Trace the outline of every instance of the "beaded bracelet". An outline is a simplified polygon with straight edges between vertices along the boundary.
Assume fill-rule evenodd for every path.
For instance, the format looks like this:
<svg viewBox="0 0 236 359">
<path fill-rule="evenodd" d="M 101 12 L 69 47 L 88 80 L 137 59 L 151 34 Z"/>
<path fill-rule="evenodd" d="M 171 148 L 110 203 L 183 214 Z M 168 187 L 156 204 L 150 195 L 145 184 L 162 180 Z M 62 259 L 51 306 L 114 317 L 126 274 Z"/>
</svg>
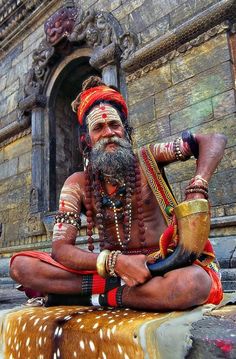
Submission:
<svg viewBox="0 0 236 359">
<path fill-rule="evenodd" d="M 208 187 L 201 185 L 199 185 L 191 184 L 187 186 L 186 189 L 186 190 L 191 189 L 202 189 L 207 192 L 208 192 Z"/>
<path fill-rule="evenodd" d="M 58 223 L 63 223 L 70 224 L 76 227 L 78 231 L 81 227 L 81 220 L 78 214 L 73 212 L 58 212 L 55 217 L 55 224 Z"/>
<path fill-rule="evenodd" d="M 190 158 L 185 156 L 184 155 L 181 151 L 180 146 L 181 138 L 178 138 L 174 140 L 173 145 L 173 151 L 174 149 L 176 159 L 181 161 L 185 161 Z"/>
<path fill-rule="evenodd" d="M 108 255 L 106 263 L 107 272 L 109 273 L 109 276 L 116 277 L 117 277 L 117 274 L 115 272 L 115 267 L 118 256 L 121 254 L 121 251 L 117 250 L 119 251 L 113 251 Z"/>
<path fill-rule="evenodd" d="M 185 192 L 186 195 L 192 193 L 200 193 L 204 195 L 205 199 L 208 199 L 208 193 L 207 191 L 203 189 L 197 188 L 196 189 L 192 188 L 193 189 L 186 189 Z"/>
</svg>

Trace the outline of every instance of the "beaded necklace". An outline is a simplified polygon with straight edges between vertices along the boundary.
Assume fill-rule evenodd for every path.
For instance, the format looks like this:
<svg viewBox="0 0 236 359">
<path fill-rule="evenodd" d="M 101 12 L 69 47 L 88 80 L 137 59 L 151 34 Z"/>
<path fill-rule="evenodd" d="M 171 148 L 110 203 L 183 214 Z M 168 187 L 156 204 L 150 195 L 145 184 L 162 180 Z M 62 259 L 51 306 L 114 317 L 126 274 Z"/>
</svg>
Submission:
<svg viewBox="0 0 236 359">
<path fill-rule="evenodd" d="M 92 190 L 95 200 L 96 212 L 96 222 L 98 230 L 101 250 L 104 248 L 104 241 L 108 242 L 113 243 L 113 246 L 118 247 L 123 250 L 127 249 L 128 245 L 131 240 L 132 214 L 132 194 L 136 196 L 137 213 L 139 232 L 139 238 L 141 246 L 145 247 L 145 231 L 143 219 L 142 197 L 141 190 L 141 176 L 137 158 L 134 156 L 134 164 L 131 169 L 127 171 L 127 175 L 124 182 L 119 179 L 115 179 L 110 176 L 104 175 L 101 177 L 99 173 L 93 174 L 90 165 L 86 168 L 85 175 L 85 187 L 86 201 L 85 199 L 87 221 L 88 249 L 92 252 L 94 248 L 92 235 L 92 231 L 94 224 L 92 217 Z M 107 212 L 108 209 L 112 209 L 114 217 L 114 222 L 116 233 L 116 242 L 112 241 L 112 242 L 107 237 L 105 229 L 105 222 L 108 217 L 110 217 Z M 109 181 L 112 184 L 120 184 L 113 192 L 109 194 L 104 191 L 102 184 Z M 121 239 L 119 223 L 122 219 L 123 223 L 123 228 L 124 240 Z"/>
</svg>

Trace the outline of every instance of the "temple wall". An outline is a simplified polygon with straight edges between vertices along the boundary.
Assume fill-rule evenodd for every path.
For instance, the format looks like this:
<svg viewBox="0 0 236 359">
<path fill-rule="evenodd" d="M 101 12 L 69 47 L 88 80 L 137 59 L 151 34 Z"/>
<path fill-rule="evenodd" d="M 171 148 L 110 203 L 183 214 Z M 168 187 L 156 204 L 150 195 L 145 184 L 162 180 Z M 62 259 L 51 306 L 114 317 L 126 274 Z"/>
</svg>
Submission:
<svg viewBox="0 0 236 359">
<path fill-rule="evenodd" d="M 210 194 L 213 217 L 236 214 L 234 182 L 236 173 L 233 168 L 235 164 L 235 99 L 234 84 L 232 76 L 232 65 L 227 33 L 222 33 L 197 46 L 189 49 L 156 69 L 154 65 L 149 66 L 144 74 L 128 82 L 128 88 L 130 115 L 131 122 L 135 129 L 135 143 L 137 147 L 149 143 L 172 140 L 181 135 L 182 130 L 189 129 L 194 133 L 223 133 L 228 137 L 228 141 L 226 153 L 210 184 Z M 178 200 L 184 200 L 184 190 L 195 169 L 195 160 L 191 160 L 185 163 L 177 163 L 168 167 L 167 172 L 170 182 L 173 186 Z"/>
<path fill-rule="evenodd" d="M 225 156 L 211 182 L 210 191 L 213 218 L 221 218 L 226 223 L 217 230 L 213 229 L 213 235 L 234 235 L 236 231 L 235 223 L 236 209 L 235 128 L 234 60 L 231 52 L 233 35 L 229 35 L 228 30 L 220 29 L 195 44 L 188 43 L 187 47 L 179 48 L 172 57 L 162 57 L 163 61 L 154 61 L 130 74 L 122 70 L 126 78 L 126 87 L 130 112 L 130 121 L 134 129 L 134 143 L 135 147 L 151 142 L 173 140 L 185 129 L 204 133 L 221 132 L 229 137 Z M 35 248 L 42 242 L 48 243 L 49 239 L 46 228 L 40 229 L 31 217 L 29 210 L 31 179 L 31 151 L 32 147 L 31 134 L 31 126 L 23 130 L 19 129 L 11 138 L 0 137 L 0 221 L 2 229 L 0 239 L 0 255 L 8 256 L 17 248 Z M 132 1 L 82 0 L 81 5 L 84 10 L 94 8 L 110 12 L 118 20 L 124 31 L 130 31 L 136 33 L 139 41 L 138 50 L 145 50 L 154 41 L 167 34 L 220 1 L 198 0 L 174 0 L 136 0 Z M 19 120 L 18 102 L 24 97 L 25 74 L 32 66 L 32 53 L 45 37 L 43 26 L 46 19 L 63 5 L 63 1 L 45 2 L 45 8 L 35 12 L 34 20 L 28 26 L 24 23 L 21 32 L 0 52 L 0 131 Z M 178 200 L 183 199 L 184 187 L 194 173 L 195 161 L 191 160 L 185 163 L 179 163 L 168 167 L 167 174 Z M 225 218 L 231 215 L 233 219 L 227 222 Z"/>
</svg>

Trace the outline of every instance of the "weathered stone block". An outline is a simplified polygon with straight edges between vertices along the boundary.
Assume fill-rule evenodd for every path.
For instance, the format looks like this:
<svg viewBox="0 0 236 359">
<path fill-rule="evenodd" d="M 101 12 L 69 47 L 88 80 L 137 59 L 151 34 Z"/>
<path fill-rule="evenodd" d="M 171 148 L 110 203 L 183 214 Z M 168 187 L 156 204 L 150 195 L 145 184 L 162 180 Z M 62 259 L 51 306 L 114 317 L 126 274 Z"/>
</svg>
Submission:
<svg viewBox="0 0 236 359">
<path fill-rule="evenodd" d="M 155 117 L 154 108 L 154 96 L 147 98 L 142 101 L 138 102 L 133 106 L 130 106 L 130 110 L 129 119 L 131 126 L 135 127 L 135 128 L 149 122 L 153 121 L 154 117 Z"/>
<path fill-rule="evenodd" d="M 19 156 L 18 169 L 18 173 L 21 173 L 25 171 L 30 169 L 31 167 L 31 152 L 28 152 L 24 154 Z"/>
<path fill-rule="evenodd" d="M 235 170 L 231 169 L 223 172 L 215 173 L 215 174 L 211 181 L 209 191 L 209 195 L 212 201 L 212 205 L 217 205 L 228 204 L 236 202 L 236 175 Z M 227 182 L 226 180 L 227 177 Z"/>
<path fill-rule="evenodd" d="M 194 77 L 165 90 L 155 95 L 155 101 L 157 105 L 157 116 L 160 117 L 170 113 L 174 113 L 179 110 L 198 102 L 202 101 L 209 98 L 233 88 L 232 75 L 231 70 L 231 66 L 230 61 L 223 63 L 195 76 Z"/>
<path fill-rule="evenodd" d="M 38 44 L 38 41 L 42 39 L 45 35 L 44 30 L 44 25 L 42 24 L 41 26 L 37 26 L 37 28 L 27 36 L 23 42 L 23 53 L 26 53 L 26 48 L 27 50 L 30 46 L 35 44 L 35 48 L 37 48 Z"/>
<path fill-rule="evenodd" d="M 204 10 L 210 6 L 220 1 L 218 0 L 189 0 L 171 12 L 170 17 L 170 22 L 171 28 L 174 28 L 179 25 L 191 18 L 199 12 Z"/>
<path fill-rule="evenodd" d="M 3 75 L 5 76 L 1 76 L 0 79 L 0 92 L 2 92 L 5 88 L 6 87 L 7 75 Z"/>
<path fill-rule="evenodd" d="M 30 134 L 29 136 L 25 136 L 8 145 L 3 149 L 4 155 L 4 160 L 8 160 L 19 156 L 20 155 L 25 153 L 31 151 L 32 146 L 32 142 Z"/>
<path fill-rule="evenodd" d="M 15 83 L 10 85 L 11 86 L 6 87 L 6 88 L 0 95 L 0 100 L 1 102 L 4 98 L 5 99 L 5 103 L 7 99 L 18 90 L 19 86 L 19 80 L 16 80 Z M 6 112 L 8 113 L 11 111 Z"/>
<path fill-rule="evenodd" d="M 207 123 L 204 123 L 200 126 L 193 127 L 192 130 L 195 133 L 221 133 L 227 136 L 228 140 L 227 144 L 227 148 L 230 147 L 235 146 L 236 144 L 235 128 L 236 124 L 235 119 L 236 121 L 236 114 L 232 114 L 222 118 L 221 120 L 217 120 L 211 121 Z"/>
<path fill-rule="evenodd" d="M 146 1 L 144 0 L 135 0 L 131 1 L 127 0 L 129 1 L 125 1 L 122 6 L 119 7 L 113 11 L 113 14 L 118 21 L 119 21 L 133 12 L 135 9 L 140 8 L 140 6 Z"/>
<path fill-rule="evenodd" d="M 236 146 L 234 146 L 225 149 L 224 156 L 219 166 L 218 167 L 218 171 L 222 172 L 223 171 L 229 169 L 231 169 L 236 168 Z"/>
<path fill-rule="evenodd" d="M 3 161 L 4 163 L 4 152 L 2 147 L 0 150 L 0 165 Z"/>
<path fill-rule="evenodd" d="M 20 211 L 20 209 L 23 204 L 27 204 L 28 207 L 29 199 L 29 190 L 26 188 L 13 188 L 8 192 L 6 192 L 0 195 L 0 211 L 9 210 L 14 208 L 18 208 Z"/>
<path fill-rule="evenodd" d="M 224 207 L 222 206 L 211 206 L 211 216 L 212 218 L 217 217 L 221 217 L 225 215 Z M 210 200 L 211 202 L 211 197 Z"/>
<path fill-rule="evenodd" d="M 136 121 L 134 124 L 135 128 L 134 135 L 134 141 L 135 147 L 139 147 L 143 145 L 148 143 L 159 142 L 165 142 L 165 137 L 169 136 L 170 135 L 170 131 L 169 118 L 167 117 L 163 117 L 161 118 L 153 121 L 143 125 L 136 128 Z M 135 113 L 134 115 L 134 120 L 135 118 Z"/>
<path fill-rule="evenodd" d="M 175 113 L 170 115 L 170 123 L 171 133 L 172 135 L 180 131 L 193 127 L 197 125 L 201 125 L 203 123 L 211 121 L 213 118 L 213 112 L 211 99 L 206 99 L 208 100 L 202 101 L 200 102 L 176 112 Z"/>
<path fill-rule="evenodd" d="M 170 66 L 171 65 L 167 64 L 157 69 L 155 69 L 149 72 L 144 76 L 136 80 L 128 85 L 128 99 L 129 107 L 137 102 L 142 100 L 146 97 L 148 97 L 154 93 L 158 93 L 172 86 L 171 75 L 170 70 Z M 159 106 L 159 102 L 157 102 L 157 107 Z"/>
<path fill-rule="evenodd" d="M 225 212 L 225 213 L 227 216 L 236 215 L 236 203 L 232 203 L 224 206 Z"/>
<path fill-rule="evenodd" d="M 99 9 L 109 12 L 110 12 L 118 8 L 122 3 L 122 1 L 120 0 L 113 0 L 112 2 L 109 0 L 98 0 L 100 1 L 96 4 L 99 6 Z"/>
<path fill-rule="evenodd" d="M 20 222 L 15 222 L 11 221 L 13 222 L 7 223 L 5 225 L 5 238 L 9 240 L 8 241 L 9 244 L 14 243 L 18 243 L 19 232 L 19 228 Z"/>
<path fill-rule="evenodd" d="M 175 162 L 168 165 L 165 169 L 166 174 L 169 181 L 171 183 L 181 182 L 181 189 L 183 193 L 185 189 L 187 185 L 187 184 L 193 176 L 195 172 L 195 169 L 196 165 L 195 160 L 191 158 L 187 161 L 183 162 Z"/>
<path fill-rule="evenodd" d="M 31 171 L 25 171 L 25 172 L 21 174 L 16 174 L 18 175 L 7 178 L 7 182 L 5 179 L 1 180 L 0 185 L 0 195 L 4 193 L 6 193 L 6 195 L 15 188 L 29 188 L 31 184 Z"/>
<path fill-rule="evenodd" d="M 194 47 L 190 50 L 185 53 L 181 56 L 175 57 L 171 62 L 171 70 L 173 82 L 174 84 L 187 79 L 199 73 L 207 70 L 212 67 L 213 67 L 222 62 L 230 60 L 230 55 L 227 38 L 227 36 L 225 33 L 219 35 L 204 43 L 197 47 Z"/>
<path fill-rule="evenodd" d="M 8 114 L 17 108 L 18 102 L 18 91 L 14 92 L 6 98 L 1 100 L 0 104 L 1 112 L 2 116 L 4 116 Z M 17 88 L 18 79 L 16 82 L 16 86 Z"/>
<path fill-rule="evenodd" d="M 236 107 L 235 90 L 230 90 L 216 96 L 212 98 L 212 100 L 214 116 L 215 119 L 221 118 L 228 114 L 230 114 L 234 112 L 236 112 Z"/>
<path fill-rule="evenodd" d="M 236 244 L 236 238 L 232 237 L 219 237 L 217 238 L 211 238 L 211 243 L 213 244 L 216 255 L 221 267 L 224 268 L 229 268 L 230 266 L 230 258 L 231 258 L 235 248 Z"/>
<path fill-rule="evenodd" d="M 8 161 L 6 161 L 1 164 L 0 165 L 0 180 L 2 180 L 15 175 L 17 174 L 18 158 L 15 158 Z"/>
<path fill-rule="evenodd" d="M 0 66 L 0 74 L 3 75 L 4 75 L 8 72 L 11 67 L 12 61 L 19 56 L 22 51 L 22 43 L 20 43 L 9 52 L 5 57 L 1 59 Z"/>
<path fill-rule="evenodd" d="M 169 29 L 169 15 L 167 15 L 165 16 L 144 30 L 140 33 L 140 41 L 142 45 L 146 45 L 148 43 L 152 40 L 157 38 L 165 34 Z"/>
</svg>

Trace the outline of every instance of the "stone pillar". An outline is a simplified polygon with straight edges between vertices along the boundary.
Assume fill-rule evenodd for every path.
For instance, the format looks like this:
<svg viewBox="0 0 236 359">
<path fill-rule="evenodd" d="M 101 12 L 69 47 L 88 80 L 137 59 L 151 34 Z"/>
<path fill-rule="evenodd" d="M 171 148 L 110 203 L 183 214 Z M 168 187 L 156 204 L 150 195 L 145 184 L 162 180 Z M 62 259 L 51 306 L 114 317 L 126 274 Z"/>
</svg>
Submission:
<svg viewBox="0 0 236 359">
<path fill-rule="evenodd" d="M 117 67 L 114 63 L 113 65 L 109 65 L 105 66 L 102 70 L 102 77 L 104 82 L 108 85 L 112 85 L 117 87 L 119 86 L 118 81 L 118 74 Z"/>
<path fill-rule="evenodd" d="M 31 121 L 32 129 L 32 186 L 30 196 L 30 212 L 33 213 L 41 212 L 43 209 L 43 197 L 44 180 L 43 176 L 44 164 L 44 117 L 43 115 L 45 110 L 41 107 L 36 107 L 32 109 Z"/>
</svg>

